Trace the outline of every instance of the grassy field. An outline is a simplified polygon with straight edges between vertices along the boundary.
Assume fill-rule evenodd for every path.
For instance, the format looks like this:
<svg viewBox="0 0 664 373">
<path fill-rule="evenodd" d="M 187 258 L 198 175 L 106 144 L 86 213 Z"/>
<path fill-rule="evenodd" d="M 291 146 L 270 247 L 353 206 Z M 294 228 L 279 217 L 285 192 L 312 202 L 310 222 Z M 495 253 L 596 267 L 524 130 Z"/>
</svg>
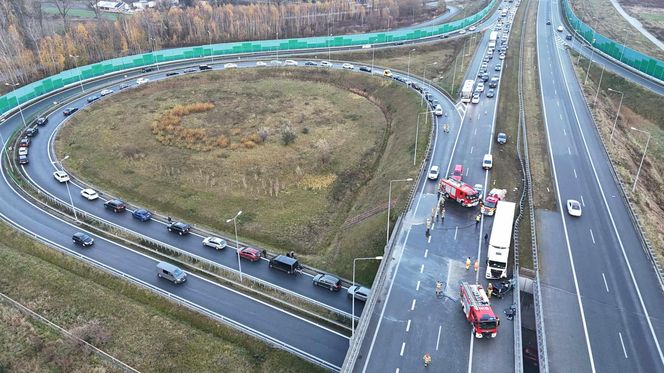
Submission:
<svg viewBox="0 0 664 373">
<path fill-rule="evenodd" d="M 281 350 L 274 349 L 244 334 L 223 326 L 200 315 L 181 308 L 166 300 L 36 243 L 5 225 L 0 223 L 0 264 L 4 270 L 0 281 L 0 291 L 36 312 L 138 370 L 146 372 L 171 371 L 207 372 L 212 371 L 237 372 L 312 372 L 321 370 Z M 4 304 L 0 304 L 0 371 L 104 372 L 117 370 L 94 355 L 90 355 L 75 344 L 63 339 L 50 328 L 23 316 Z"/>
<path fill-rule="evenodd" d="M 188 221 L 232 234 L 233 227 L 224 221 L 242 209 L 237 232 L 246 240 L 260 243 L 280 252 L 295 249 L 304 262 L 349 277 L 354 257 L 378 255 L 384 244 L 384 227 L 370 219 L 348 229 L 338 229 L 346 219 L 387 203 L 387 179 L 416 175 L 412 163 L 415 118 L 419 108 L 419 97 L 390 80 L 326 70 L 263 69 L 227 71 L 186 76 L 142 87 L 125 94 L 115 96 L 83 112 L 61 131 L 56 142 L 57 153 L 70 155 L 67 166 L 86 180 L 127 200 Z M 190 104 L 210 102 L 215 108 L 182 116 L 177 126 L 164 119 L 179 103 Z M 395 215 L 404 205 L 410 185 L 393 187 L 393 195 L 399 202 Z M 289 128 L 296 137 L 291 145 L 283 145 L 283 132 Z M 418 154 L 422 154 L 428 137 L 419 136 Z M 155 134 L 152 124 L 168 122 L 163 131 Z M 362 275 L 365 282 L 371 282 L 373 271 Z M 421 134 L 428 133 L 428 129 L 420 128 Z"/>
<path fill-rule="evenodd" d="M 664 40 L 664 3 L 657 0 L 620 0 L 621 7 L 633 17 L 637 19 L 642 23 L 643 27 L 660 40 Z"/>
<path fill-rule="evenodd" d="M 636 211 L 645 227 L 646 235 L 651 242 L 661 263 L 664 262 L 664 228 L 661 223 L 664 219 L 664 198 L 660 192 L 664 179 L 664 119 L 662 115 L 662 97 L 640 87 L 618 76 L 605 71 L 603 77 L 596 106 L 592 109 L 595 120 L 600 129 L 600 133 L 629 197 L 636 206 Z M 602 69 L 594 64 L 590 68 L 590 76 L 584 90 L 588 103 L 593 104 Z M 651 138 L 635 192 L 631 192 L 648 135 L 630 128 L 633 127 L 650 133 Z M 611 141 L 611 133 L 621 95 L 607 90 L 609 88 L 623 92 L 624 98 L 613 136 L 613 141 Z M 582 58 L 576 69 L 578 79 L 584 80 L 589 61 Z"/>
<path fill-rule="evenodd" d="M 606 36 L 619 43 L 624 43 L 628 46 L 636 50 L 662 60 L 664 59 L 664 52 L 644 36 L 623 18 L 613 6 L 609 0 L 571 0 L 571 4 L 576 15 L 597 32 Z"/>
<path fill-rule="evenodd" d="M 83 9 L 77 8 L 73 8 L 67 13 L 69 17 L 84 19 L 92 19 L 96 18 L 96 13 L 92 10 Z M 55 6 L 48 4 L 42 4 L 41 8 L 43 12 L 47 14 L 59 16 L 59 11 Z M 102 12 L 100 14 L 100 18 L 111 20 L 116 20 L 119 15 L 114 13 Z"/>
</svg>

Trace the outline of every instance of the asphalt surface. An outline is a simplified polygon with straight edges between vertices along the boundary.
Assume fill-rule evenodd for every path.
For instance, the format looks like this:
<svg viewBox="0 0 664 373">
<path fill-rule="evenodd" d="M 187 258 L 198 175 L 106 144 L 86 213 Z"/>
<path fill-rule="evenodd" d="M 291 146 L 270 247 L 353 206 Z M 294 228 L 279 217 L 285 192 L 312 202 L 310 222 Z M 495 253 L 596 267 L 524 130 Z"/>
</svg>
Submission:
<svg viewBox="0 0 664 373">
<path fill-rule="evenodd" d="M 647 372 L 664 371 L 664 357 L 661 350 L 664 322 L 660 311 L 664 309 L 664 298 L 653 268 L 646 255 L 609 167 L 609 161 L 584 100 L 583 93 L 561 39 L 564 35 L 555 30 L 560 21 L 556 2 L 542 1 L 539 6 L 537 33 L 538 55 L 542 100 L 559 210 L 555 213 L 538 212 L 542 274 L 542 292 L 549 367 L 552 371 L 615 372 Z M 568 216 L 565 205 L 566 199 L 576 199 L 582 203 L 582 217 Z M 553 25 L 546 26 L 548 15 L 553 15 Z"/>
<path fill-rule="evenodd" d="M 422 358 L 425 352 L 431 353 L 433 371 L 458 372 L 467 371 L 490 372 L 514 370 L 513 325 L 503 316 L 503 310 L 511 305 L 511 297 L 491 300 L 494 311 L 502 319 L 496 339 L 474 339 L 471 328 L 460 308 L 458 286 L 461 281 L 478 282 L 486 286 L 487 282 L 484 278 L 487 245 L 481 237 L 491 229 L 492 218 L 486 218 L 477 226 L 474 219 L 480 208 L 465 208 L 450 200 L 445 203 L 446 209 L 445 219 L 434 222 L 430 239 L 425 236 L 426 222 L 437 202 L 438 181 L 425 180 L 418 188 L 413 209 L 405 214 L 402 229 L 396 233 L 396 247 L 392 258 L 391 284 L 378 295 L 383 305 L 375 308 L 354 372 L 409 372 L 422 369 Z M 431 165 L 441 165 L 441 176 L 448 175 L 455 164 L 463 164 L 465 168 L 463 179 L 468 184 L 482 183 L 486 191 L 489 175 L 481 166 L 483 156 L 492 151 L 496 108 L 498 97 L 486 98 L 483 93 L 479 104 L 456 105 L 446 102 L 444 108 L 449 116 L 439 121 Z M 482 38 L 465 79 L 475 79 L 488 44 L 491 25 L 499 17 L 495 15 L 478 29 L 488 31 L 478 36 Z M 481 263 L 479 271 L 464 269 L 467 256 Z M 444 298 L 436 298 L 434 285 L 438 279 L 445 284 Z M 493 67 L 500 61 L 497 52 L 487 67 L 490 75 L 498 74 Z M 450 123 L 451 132 L 447 134 L 440 130 L 444 122 Z M 514 200 L 518 197 L 508 195 L 507 200 Z"/>
</svg>

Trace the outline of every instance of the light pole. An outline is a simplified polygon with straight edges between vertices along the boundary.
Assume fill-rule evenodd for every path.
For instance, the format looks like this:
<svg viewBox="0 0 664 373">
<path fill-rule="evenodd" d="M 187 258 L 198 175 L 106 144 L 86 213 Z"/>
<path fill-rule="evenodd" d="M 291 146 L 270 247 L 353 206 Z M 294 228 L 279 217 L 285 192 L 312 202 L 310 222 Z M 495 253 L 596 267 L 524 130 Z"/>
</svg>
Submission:
<svg viewBox="0 0 664 373">
<path fill-rule="evenodd" d="M 621 94 L 621 97 L 618 109 L 617 110 L 612 129 L 610 137 L 610 141 L 612 142 L 612 140 L 617 121 L 620 111 L 624 96 L 624 93 L 620 91 L 612 89 L 613 88 L 608 88 L 608 92 L 609 91 Z"/>
<path fill-rule="evenodd" d="M 594 31 L 593 33 L 593 38 L 591 44 L 591 55 L 586 73 L 586 75 L 584 81 L 584 85 L 586 84 L 589 74 L 589 72 L 594 55 L 594 44 L 596 40 L 594 37 Z"/>
<path fill-rule="evenodd" d="M 276 38 L 277 42 L 276 51 L 276 59 L 279 60 L 279 48 L 280 50 L 279 41 L 279 33 L 280 32 L 276 31 Z"/>
<path fill-rule="evenodd" d="M 375 53 L 375 46 L 372 45 L 372 58 L 371 71 L 372 76 L 373 74 L 374 67 Z"/>
<path fill-rule="evenodd" d="M 69 180 L 68 180 L 65 182 L 68 194 L 76 222 L 78 222 L 78 220 L 74 204 L 73 205 L 73 200 L 70 189 L 69 184 Z M 64 170 L 62 163 L 63 162 L 69 158 L 69 155 L 67 155 L 59 161 L 61 167 Z"/>
<path fill-rule="evenodd" d="M 595 107 L 598 96 L 600 90 L 603 77 L 603 74 L 605 70 L 605 65 L 602 65 L 602 71 L 600 77 L 599 83 L 597 87 L 596 94 L 593 103 L 593 107 Z"/>
<path fill-rule="evenodd" d="M 332 35 L 333 34 L 329 34 L 328 41 L 328 62 L 331 58 L 330 56 L 331 54 L 331 45 L 330 43 Z"/>
<path fill-rule="evenodd" d="M 231 223 L 229 222 L 233 221 L 235 230 L 236 246 L 236 253 L 238 260 L 238 264 L 240 275 L 240 280 L 242 283 L 242 274 L 240 257 L 239 252 L 239 244 L 237 232 L 237 226 L 236 222 L 238 217 L 242 214 L 242 213 L 241 209 L 234 217 L 226 220 L 226 223 Z"/>
<path fill-rule="evenodd" d="M 359 260 L 382 260 L 384 256 L 375 256 L 377 257 L 373 257 L 355 258 L 353 261 L 353 274 L 352 283 L 354 287 L 355 285 L 355 275 L 356 261 Z M 353 341 L 354 331 L 354 318 L 355 298 L 353 293 L 352 304 L 352 319 L 351 338 L 351 342 Z"/>
<path fill-rule="evenodd" d="M 154 37 L 150 37 L 151 45 L 151 52 L 155 62 L 156 67 L 159 72 L 160 69 L 159 64 L 154 53 L 156 48 L 156 38 Z"/>
<path fill-rule="evenodd" d="M 214 56 L 212 46 L 211 40 L 212 41 L 211 37 L 211 33 L 208 29 L 207 31 L 209 38 L 209 45 L 211 57 L 211 64 L 215 63 L 214 62 Z"/>
<path fill-rule="evenodd" d="M 413 180 L 412 178 L 408 178 L 404 179 L 400 179 L 390 180 L 389 184 L 388 199 L 387 221 L 386 245 L 388 241 L 389 243 L 390 229 L 390 217 L 391 197 L 391 193 L 392 183 L 395 182 L 409 182 Z"/>
<path fill-rule="evenodd" d="M 27 127 L 27 125 L 23 114 L 21 105 L 19 101 L 18 96 L 16 96 L 15 87 L 20 85 L 20 83 L 14 83 L 4 82 L 5 86 L 10 86 L 12 87 L 12 91 L 16 97 L 17 104 L 22 120 L 24 127 Z"/>
<path fill-rule="evenodd" d="M 423 82 L 426 86 L 427 85 L 426 74 L 426 70 L 427 66 L 436 65 L 437 65 L 437 62 L 432 62 L 434 63 L 426 64 L 425 63 L 423 74 Z M 422 106 L 423 105 L 424 95 L 421 95 L 421 101 L 420 106 Z M 429 82 L 428 87 L 430 91 L 431 87 L 430 83 Z"/>
<path fill-rule="evenodd" d="M 69 55 L 69 57 L 74 59 L 79 79 L 80 89 L 81 87 L 82 92 L 86 92 L 85 91 L 82 84 L 81 74 L 80 69 L 78 66 L 77 60 L 79 57 L 79 55 Z"/>
<path fill-rule="evenodd" d="M 412 52 L 416 51 L 416 49 L 413 49 L 409 51 L 408 58 L 408 63 L 407 72 L 408 78 L 410 81 L 410 68 L 411 56 Z"/>
<path fill-rule="evenodd" d="M 634 193 L 642 166 L 644 160 L 647 152 L 648 144 L 649 146 L 649 141 L 651 137 L 650 132 L 632 127 L 630 129 L 647 134 L 648 136 L 646 144 L 644 150 L 634 182 L 632 190 L 632 193 Z"/>
</svg>

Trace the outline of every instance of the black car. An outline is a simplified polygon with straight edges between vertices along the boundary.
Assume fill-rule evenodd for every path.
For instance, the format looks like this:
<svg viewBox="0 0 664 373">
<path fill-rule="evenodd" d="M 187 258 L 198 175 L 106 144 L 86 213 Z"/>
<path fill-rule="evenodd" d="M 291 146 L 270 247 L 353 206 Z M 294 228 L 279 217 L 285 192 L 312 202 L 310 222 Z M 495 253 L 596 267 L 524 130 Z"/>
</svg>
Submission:
<svg viewBox="0 0 664 373">
<path fill-rule="evenodd" d="M 31 127 L 33 128 L 28 128 L 25 132 L 25 136 L 30 137 L 36 136 L 37 135 L 39 131 L 37 127 Z"/>
<path fill-rule="evenodd" d="M 164 75 L 168 76 L 172 76 L 179 75 L 179 72 L 168 72 Z"/>
<path fill-rule="evenodd" d="M 168 231 L 171 232 L 175 232 L 182 236 L 183 235 L 188 234 L 191 228 L 192 227 L 188 224 L 181 222 L 170 222 L 167 226 Z"/>
<path fill-rule="evenodd" d="M 212 67 L 208 65 L 204 64 L 200 65 L 199 66 L 199 70 L 202 71 L 208 70 L 212 70 Z"/>
<path fill-rule="evenodd" d="M 90 103 L 91 103 L 99 99 L 101 97 L 98 95 L 95 95 L 87 97 L 87 102 Z"/>
<path fill-rule="evenodd" d="M 487 82 L 489 79 L 489 74 L 486 73 L 482 75 L 481 79 L 485 82 Z"/>
<path fill-rule="evenodd" d="M 341 288 L 341 282 L 338 278 L 328 274 L 317 274 L 313 279 L 313 285 L 327 288 L 331 291 L 339 291 Z"/>
<path fill-rule="evenodd" d="M 106 202 L 104 204 L 105 207 L 112 210 L 117 213 L 125 211 L 127 206 L 124 202 L 118 199 L 114 199 Z"/>
<path fill-rule="evenodd" d="M 315 62 L 311 61 L 307 61 L 303 64 L 306 66 L 317 66 L 319 65 Z"/>
<path fill-rule="evenodd" d="M 184 69 L 183 72 L 186 73 L 190 73 L 198 71 L 197 69 L 193 68 L 186 68 L 188 69 Z"/>
<path fill-rule="evenodd" d="M 127 83 L 125 83 L 121 84 L 118 88 L 120 90 L 121 90 L 131 87 L 131 84 Z"/>
<path fill-rule="evenodd" d="M 17 160 L 19 164 L 20 164 L 24 165 L 29 163 L 29 160 L 27 156 L 25 155 L 20 155 Z"/>
<path fill-rule="evenodd" d="M 64 116 L 68 116 L 76 112 L 79 109 L 76 107 L 69 107 L 64 110 L 63 113 Z"/>
<path fill-rule="evenodd" d="M 155 70 L 155 67 L 152 66 L 142 67 L 142 72 L 150 72 Z"/>
<path fill-rule="evenodd" d="M 73 243 L 76 244 L 80 245 L 84 247 L 91 246 L 94 244 L 94 239 L 90 236 L 84 233 L 80 232 L 76 232 L 72 237 Z"/>
<path fill-rule="evenodd" d="M 411 82 L 411 87 L 417 91 L 421 93 L 423 92 L 423 88 L 417 84 L 413 82 L 412 84 Z"/>
<path fill-rule="evenodd" d="M 572 40 L 572 35 L 571 34 L 567 34 L 566 36 L 566 40 Z"/>
<path fill-rule="evenodd" d="M 551 21 L 549 20 L 547 20 L 546 23 L 546 25 L 551 25 Z"/>
<path fill-rule="evenodd" d="M 360 65 L 359 70 L 364 72 L 368 72 L 370 73 L 372 71 L 370 67 L 365 66 L 361 66 Z"/>
<path fill-rule="evenodd" d="M 27 137 L 25 137 L 21 139 L 19 143 L 19 147 L 29 147 L 31 143 L 31 140 Z"/>
<path fill-rule="evenodd" d="M 35 122 L 35 124 L 39 126 L 43 126 L 47 124 L 48 122 L 48 118 L 44 117 L 39 117 Z"/>
<path fill-rule="evenodd" d="M 398 75 L 394 75 L 393 78 L 393 79 L 402 83 L 406 83 L 406 79 Z"/>
</svg>

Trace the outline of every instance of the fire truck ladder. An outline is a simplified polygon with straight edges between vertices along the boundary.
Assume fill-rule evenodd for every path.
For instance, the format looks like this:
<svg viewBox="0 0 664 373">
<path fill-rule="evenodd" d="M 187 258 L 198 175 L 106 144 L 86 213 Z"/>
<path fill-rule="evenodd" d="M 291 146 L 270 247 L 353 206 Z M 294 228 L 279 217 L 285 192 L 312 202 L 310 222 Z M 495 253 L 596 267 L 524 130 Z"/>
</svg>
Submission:
<svg viewBox="0 0 664 373">
<path fill-rule="evenodd" d="M 463 281 L 462 286 L 465 293 L 470 301 L 470 305 L 476 307 L 486 306 L 490 306 L 490 302 L 483 291 L 482 285 L 471 285 Z"/>
</svg>

